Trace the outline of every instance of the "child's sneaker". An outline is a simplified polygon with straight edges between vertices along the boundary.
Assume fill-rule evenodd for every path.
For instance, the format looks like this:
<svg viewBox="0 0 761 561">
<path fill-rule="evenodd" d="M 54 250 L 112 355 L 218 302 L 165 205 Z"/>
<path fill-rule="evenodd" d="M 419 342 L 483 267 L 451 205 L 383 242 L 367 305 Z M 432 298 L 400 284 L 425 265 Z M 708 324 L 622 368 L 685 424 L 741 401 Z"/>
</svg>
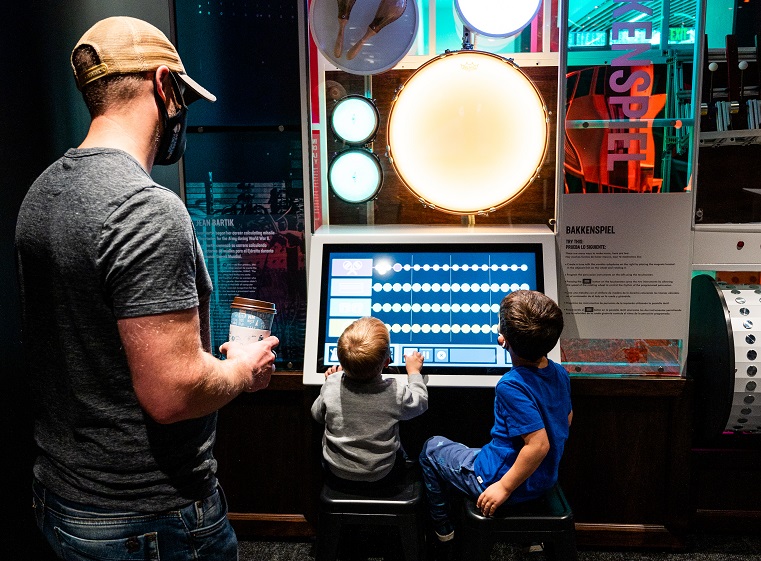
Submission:
<svg viewBox="0 0 761 561">
<path fill-rule="evenodd" d="M 454 529 L 452 525 L 449 521 L 444 521 L 444 522 L 436 526 L 434 531 L 437 537 L 440 542 L 446 542 L 451 541 L 454 537 Z"/>
</svg>

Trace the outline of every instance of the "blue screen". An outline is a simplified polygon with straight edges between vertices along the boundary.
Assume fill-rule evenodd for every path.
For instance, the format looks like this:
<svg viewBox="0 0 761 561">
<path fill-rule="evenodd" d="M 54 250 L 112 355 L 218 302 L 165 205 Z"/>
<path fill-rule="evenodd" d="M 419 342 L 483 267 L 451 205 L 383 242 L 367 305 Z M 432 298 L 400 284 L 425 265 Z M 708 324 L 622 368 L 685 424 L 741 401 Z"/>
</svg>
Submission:
<svg viewBox="0 0 761 561">
<path fill-rule="evenodd" d="M 500 302 L 509 292 L 521 289 L 544 290 L 541 244 L 504 244 L 366 245 L 328 244 L 323 247 L 321 310 L 318 369 L 337 364 L 336 344 L 345 327 L 360 317 L 373 316 L 384 322 L 389 329 L 392 361 L 388 372 L 404 372 L 403 356 L 413 350 L 423 353 L 425 374 L 503 374 L 510 366 L 510 356 L 498 343 Z"/>
</svg>

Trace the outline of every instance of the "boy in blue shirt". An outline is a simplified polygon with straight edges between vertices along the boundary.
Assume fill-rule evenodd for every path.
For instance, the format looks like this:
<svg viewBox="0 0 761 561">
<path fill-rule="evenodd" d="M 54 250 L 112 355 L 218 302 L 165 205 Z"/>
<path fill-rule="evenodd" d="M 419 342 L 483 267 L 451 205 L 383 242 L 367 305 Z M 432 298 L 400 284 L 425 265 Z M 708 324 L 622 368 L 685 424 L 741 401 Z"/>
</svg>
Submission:
<svg viewBox="0 0 761 561">
<path fill-rule="evenodd" d="M 440 436 L 432 437 L 426 442 L 420 455 L 420 463 L 426 488 L 426 496 L 435 531 L 440 541 L 449 541 L 455 536 L 450 517 L 450 491 L 453 486 L 472 498 L 484 516 L 491 516 L 502 503 L 517 503 L 540 497 L 557 482 L 559 463 L 569 431 L 572 418 L 569 375 L 563 367 L 548 359 L 546 355 L 557 343 L 563 328 L 563 313 L 552 299 L 539 292 L 522 290 L 511 293 L 504 298 L 500 307 L 500 333 L 498 341 L 510 354 L 513 366 L 498 382 L 495 389 L 494 415 L 495 421 L 491 433 L 491 441 L 482 448 L 471 448 Z"/>
</svg>

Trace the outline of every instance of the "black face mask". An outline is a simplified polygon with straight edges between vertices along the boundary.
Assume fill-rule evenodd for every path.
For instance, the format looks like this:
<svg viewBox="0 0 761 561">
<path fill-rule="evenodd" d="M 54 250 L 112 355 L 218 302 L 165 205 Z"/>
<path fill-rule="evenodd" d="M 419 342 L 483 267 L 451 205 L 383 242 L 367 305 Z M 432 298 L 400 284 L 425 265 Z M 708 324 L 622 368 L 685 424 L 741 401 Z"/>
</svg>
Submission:
<svg viewBox="0 0 761 561">
<path fill-rule="evenodd" d="M 186 146 L 187 108 L 175 76 L 170 73 L 174 88 L 181 105 L 179 111 L 170 118 L 166 106 L 158 93 L 157 83 L 154 77 L 154 94 L 162 120 L 162 133 L 154 160 L 154 165 L 170 165 L 175 163 L 183 156 Z"/>
</svg>

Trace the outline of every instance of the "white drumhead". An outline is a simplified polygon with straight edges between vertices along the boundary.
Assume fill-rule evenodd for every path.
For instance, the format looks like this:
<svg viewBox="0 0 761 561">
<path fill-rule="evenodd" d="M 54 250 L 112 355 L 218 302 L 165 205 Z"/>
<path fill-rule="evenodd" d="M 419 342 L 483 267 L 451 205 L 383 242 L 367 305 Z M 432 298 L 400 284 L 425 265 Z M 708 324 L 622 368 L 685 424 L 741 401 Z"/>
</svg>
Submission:
<svg viewBox="0 0 761 561">
<path fill-rule="evenodd" d="M 358 203 L 365 202 L 375 197 L 379 191 L 382 184 L 383 175 L 380 164 L 376 156 L 367 150 L 360 148 L 352 148 L 339 153 L 331 162 L 328 173 L 329 183 L 334 193 L 341 199 L 350 203 Z"/>
<path fill-rule="evenodd" d="M 421 66 L 402 87 L 393 101 L 388 123 L 389 154 L 393 166 L 404 183 L 422 201 L 443 211 L 461 214 L 490 212 L 510 201 L 536 177 L 545 155 L 548 137 L 548 113 L 540 94 L 531 81 L 511 62 L 497 55 L 476 51 L 459 51 L 443 55 Z"/>
<path fill-rule="evenodd" d="M 455 0 L 455 6 L 456 12 L 464 24 L 473 31 L 490 37 L 507 37 L 517 34 L 534 19 L 542 4 L 542 0 L 523 0 L 510 2 L 506 0 Z"/>
<path fill-rule="evenodd" d="M 332 130 L 338 139 L 349 144 L 365 144 L 373 138 L 377 130 L 379 119 L 378 111 L 373 102 L 365 97 L 357 95 L 350 95 L 338 101 L 333 109 L 330 120 Z"/>
</svg>

